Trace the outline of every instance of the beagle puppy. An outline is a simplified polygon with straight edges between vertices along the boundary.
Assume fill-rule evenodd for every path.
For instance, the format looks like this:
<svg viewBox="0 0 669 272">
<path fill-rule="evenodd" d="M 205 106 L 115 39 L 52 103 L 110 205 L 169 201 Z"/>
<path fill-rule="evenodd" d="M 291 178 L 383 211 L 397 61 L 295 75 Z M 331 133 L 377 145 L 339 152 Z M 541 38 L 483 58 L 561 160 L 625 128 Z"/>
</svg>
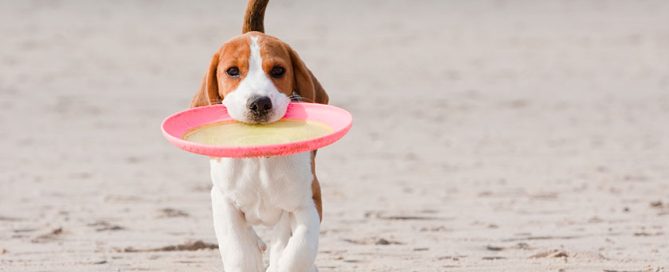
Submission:
<svg viewBox="0 0 669 272">
<path fill-rule="evenodd" d="M 270 264 L 266 271 L 296 272 L 305 271 L 317 271 L 314 262 L 317 254 L 320 224 L 322 213 L 320 186 L 315 174 L 315 151 L 285 156 L 234 159 L 230 158 L 210 158 L 211 176 L 213 183 L 211 194 L 214 226 L 225 272 L 252 272 L 265 271 L 262 255 L 267 247 L 257 235 L 252 226 L 261 225 L 272 227 L 273 235 L 270 246 Z M 281 40 L 263 33 L 263 16 L 268 0 L 250 0 L 247 6 L 242 34 L 226 42 L 215 52 L 199 89 L 193 98 L 191 106 L 196 107 L 221 103 L 226 106 L 231 117 L 240 122 L 258 124 L 275 122 L 283 117 L 291 100 L 328 104 L 328 95 L 294 50 Z"/>
</svg>

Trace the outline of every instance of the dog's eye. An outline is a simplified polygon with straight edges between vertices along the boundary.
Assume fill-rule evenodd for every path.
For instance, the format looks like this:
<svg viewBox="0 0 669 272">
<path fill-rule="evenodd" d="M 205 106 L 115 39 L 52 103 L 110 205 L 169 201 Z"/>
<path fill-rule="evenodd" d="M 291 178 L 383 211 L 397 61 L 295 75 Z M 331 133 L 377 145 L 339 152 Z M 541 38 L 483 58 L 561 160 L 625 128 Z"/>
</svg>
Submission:
<svg viewBox="0 0 669 272">
<path fill-rule="evenodd" d="M 282 67 L 278 66 L 275 66 L 271 69 L 270 74 L 271 76 L 275 78 L 279 78 L 284 75 L 285 71 L 286 70 Z"/>
<path fill-rule="evenodd" d="M 237 67 L 231 67 L 226 70 L 226 72 L 227 74 L 232 77 L 238 77 L 240 75 L 239 72 L 239 68 Z"/>
</svg>

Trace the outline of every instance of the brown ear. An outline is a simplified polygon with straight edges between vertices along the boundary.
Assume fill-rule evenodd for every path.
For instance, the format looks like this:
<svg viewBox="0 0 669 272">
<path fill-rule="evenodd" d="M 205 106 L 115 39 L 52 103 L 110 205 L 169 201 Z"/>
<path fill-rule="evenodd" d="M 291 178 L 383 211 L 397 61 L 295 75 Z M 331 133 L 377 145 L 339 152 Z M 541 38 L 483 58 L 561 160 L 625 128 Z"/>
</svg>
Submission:
<svg viewBox="0 0 669 272">
<path fill-rule="evenodd" d="M 293 49 L 288 47 L 294 72 L 294 91 L 306 102 L 318 103 L 323 104 L 328 104 L 329 98 L 326 92 L 318 81 L 304 63 L 299 56 Z"/>
<path fill-rule="evenodd" d="M 219 62 L 219 53 L 217 52 L 213 56 L 207 72 L 206 73 L 202 81 L 200 88 L 197 92 L 193 98 L 191 103 L 191 107 L 197 107 L 216 104 L 220 104 L 221 100 L 222 100 L 219 94 L 219 90 L 217 76 L 217 69 Z"/>
</svg>

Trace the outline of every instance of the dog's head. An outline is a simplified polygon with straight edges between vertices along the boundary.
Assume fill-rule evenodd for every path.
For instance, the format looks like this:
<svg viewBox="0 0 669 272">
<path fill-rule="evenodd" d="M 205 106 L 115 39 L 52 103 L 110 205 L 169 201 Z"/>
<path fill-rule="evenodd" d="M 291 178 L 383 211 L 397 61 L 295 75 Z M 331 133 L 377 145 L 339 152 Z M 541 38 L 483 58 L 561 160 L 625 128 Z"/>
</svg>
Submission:
<svg viewBox="0 0 669 272">
<path fill-rule="evenodd" d="M 213 56 L 200 88 L 192 100 L 191 106 L 195 107 L 222 103 L 226 106 L 231 117 L 236 120 L 247 123 L 271 123 L 283 118 L 290 100 L 327 104 L 328 96 L 323 88 L 293 49 L 285 43 L 278 39 L 260 32 L 253 31 L 243 34 L 225 42 Z"/>
</svg>

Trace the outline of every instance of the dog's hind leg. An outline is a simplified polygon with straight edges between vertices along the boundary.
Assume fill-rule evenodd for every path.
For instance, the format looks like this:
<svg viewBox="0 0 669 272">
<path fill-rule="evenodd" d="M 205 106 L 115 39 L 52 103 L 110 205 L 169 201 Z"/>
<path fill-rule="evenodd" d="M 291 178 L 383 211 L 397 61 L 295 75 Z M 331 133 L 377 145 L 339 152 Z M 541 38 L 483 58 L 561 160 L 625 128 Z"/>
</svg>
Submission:
<svg viewBox="0 0 669 272">
<path fill-rule="evenodd" d="M 258 241 L 258 237 L 253 229 L 245 220 L 242 212 L 235 207 L 230 201 L 226 199 L 216 186 L 214 186 L 211 193 L 214 225 L 215 231 L 219 245 L 219 249 L 222 259 L 225 272 L 260 272 L 264 269 L 261 250 Z"/>
</svg>

